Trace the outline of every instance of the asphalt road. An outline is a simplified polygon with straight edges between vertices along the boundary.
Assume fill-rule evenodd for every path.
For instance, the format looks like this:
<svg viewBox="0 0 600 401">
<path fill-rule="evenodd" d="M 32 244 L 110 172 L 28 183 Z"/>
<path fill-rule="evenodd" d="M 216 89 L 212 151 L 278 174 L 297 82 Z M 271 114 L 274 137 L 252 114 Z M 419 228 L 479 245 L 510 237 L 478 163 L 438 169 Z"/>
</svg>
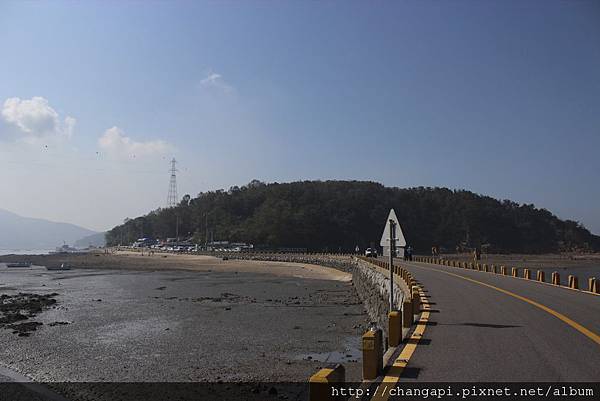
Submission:
<svg viewBox="0 0 600 401">
<path fill-rule="evenodd" d="M 466 381 L 470 382 L 547 381 L 553 382 L 574 381 L 597 382 L 600 378 L 600 344 L 592 338 L 573 327 L 573 322 L 597 337 L 600 332 L 600 297 L 571 290 L 484 272 L 429 264 L 401 262 L 424 287 L 429 299 L 433 312 L 423 338 L 402 374 L 401 381 Z M 463 278 L 475 280 L 519 295 L 557 312 L 571 320 L 571 325 L 546 310 L 497 290 Z"/>
</svg>

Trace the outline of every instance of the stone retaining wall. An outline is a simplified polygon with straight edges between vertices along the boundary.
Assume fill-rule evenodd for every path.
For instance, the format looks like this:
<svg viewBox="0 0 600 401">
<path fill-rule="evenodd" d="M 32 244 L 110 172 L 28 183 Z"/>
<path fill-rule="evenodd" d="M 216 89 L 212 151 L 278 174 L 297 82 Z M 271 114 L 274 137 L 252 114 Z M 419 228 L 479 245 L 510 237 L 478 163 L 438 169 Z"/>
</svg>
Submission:
<svg viewBox="0 0 600 401">
<path fill-rule="evenodd" d="M 283 253 L 279 254 L 257 253 L 228 253 L 213 255 L 220 257 L 226 257 L 230 259 L 260 260 L 311 264 L 334 268 L 351 274 L 355 263 L 352 256 L 321 255 L 315 254 L 301 254 Z"/>
<path fill-rule="evenodd" d="M 386 337 L 388 336 L 389 291 L 390 285 L 389 277 L 377 270 L 370 263 L 355 259 L 353 273 L 353 283 L 366 309 L 367 313 L 371 320 L 377 324 L 383 331 Z M 402 307 L 404 298 L 403 289 L 399 286 L 397 282 L 394 282 L 394 301 L 399 309 Z"/>
</svg>

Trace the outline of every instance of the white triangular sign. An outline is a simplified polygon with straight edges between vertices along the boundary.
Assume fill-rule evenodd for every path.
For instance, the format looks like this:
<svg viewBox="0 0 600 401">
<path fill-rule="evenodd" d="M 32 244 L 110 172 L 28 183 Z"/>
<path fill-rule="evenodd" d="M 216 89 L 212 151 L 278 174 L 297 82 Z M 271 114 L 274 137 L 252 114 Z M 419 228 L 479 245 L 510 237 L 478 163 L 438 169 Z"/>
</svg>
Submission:
<svg viewBox="0 0 600 401">
<path fill-rule="evenodd" d="M 390 237 L 390 220 L 395 222 L 395 235 L 396 239 L 395 244 L 397 248 L 406 246 L 406 241 L 394 210 L 391 209 L 388 217 L 386 223 L 381 239 L 380 244 L 382 246 L 389 246 L 390 244 L 389 235 Z"/>
</svg>

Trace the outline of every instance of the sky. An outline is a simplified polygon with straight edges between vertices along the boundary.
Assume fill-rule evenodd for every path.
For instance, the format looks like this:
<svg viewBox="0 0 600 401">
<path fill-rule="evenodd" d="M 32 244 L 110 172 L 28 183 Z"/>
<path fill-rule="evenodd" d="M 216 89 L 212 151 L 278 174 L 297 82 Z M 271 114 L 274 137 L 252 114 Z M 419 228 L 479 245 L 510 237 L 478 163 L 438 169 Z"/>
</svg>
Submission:
<svg viewBox="0 0 600 401">
<path fill-rule="evenodd" d="M 179 196 L 245 184 L 254 179 L 269 182 L 338 179 L 370 180 L 397 187 L 438 186 L 460 189 L 546 208 L 563 219 L 574 219 L 600 235 L 600 1 L 455 1 L 191 2 L 59 2 L 0 2 L 0 207 L 22 215 L 77 224 L 95 230 L 107 230 L 124 220 L 167 205 L 171 158 L 177 158 Z"/>
</svg>

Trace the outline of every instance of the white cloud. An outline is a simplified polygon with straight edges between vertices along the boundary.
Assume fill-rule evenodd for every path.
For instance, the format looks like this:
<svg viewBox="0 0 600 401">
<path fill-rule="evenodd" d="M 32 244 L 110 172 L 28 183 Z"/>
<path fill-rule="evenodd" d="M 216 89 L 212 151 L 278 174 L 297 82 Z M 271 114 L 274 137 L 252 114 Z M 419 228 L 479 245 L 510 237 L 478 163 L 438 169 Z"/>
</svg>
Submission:
<svg viewBox="0 0 600 401">
<path fill-rule="evenodd" d="M 231 93 L 235 91 L 233 87 L 223 79 L 222 75 L 211 71 L 209 71 L 206 77 L 200 81 L 200 88 L 215 89 L 222 91 L 226 93 Z"/>
<path fill-rule="evenodd" d="M 102 136 L 98 140 L 98 144 L 101 149 L 108 154 L 114 157 L 123 158 L 139 158 L 147 156 L 160 155 L 167 153 L 173 149 L 171 145 L 162 140 L 154 140 L 142 142 L 136 141 L 129 137 L 118 127 L 115 126 L 106 130 Z"/>
<path fill-rule="evenodd" d="M 30 100 L 15 97 L 6 99 L 3 105 L 1 113 L 1 118 L 7 123 L 18 131 L 19 137 L 27 142 L 34 143 L 42 139 L 66 139 L 71 138 L 76 121 L 73 117 L 67 116 L 61 121 L 59 114 L 51 107 L 46 99 L 42 97 L 32 97 Z"/>
</svg>

